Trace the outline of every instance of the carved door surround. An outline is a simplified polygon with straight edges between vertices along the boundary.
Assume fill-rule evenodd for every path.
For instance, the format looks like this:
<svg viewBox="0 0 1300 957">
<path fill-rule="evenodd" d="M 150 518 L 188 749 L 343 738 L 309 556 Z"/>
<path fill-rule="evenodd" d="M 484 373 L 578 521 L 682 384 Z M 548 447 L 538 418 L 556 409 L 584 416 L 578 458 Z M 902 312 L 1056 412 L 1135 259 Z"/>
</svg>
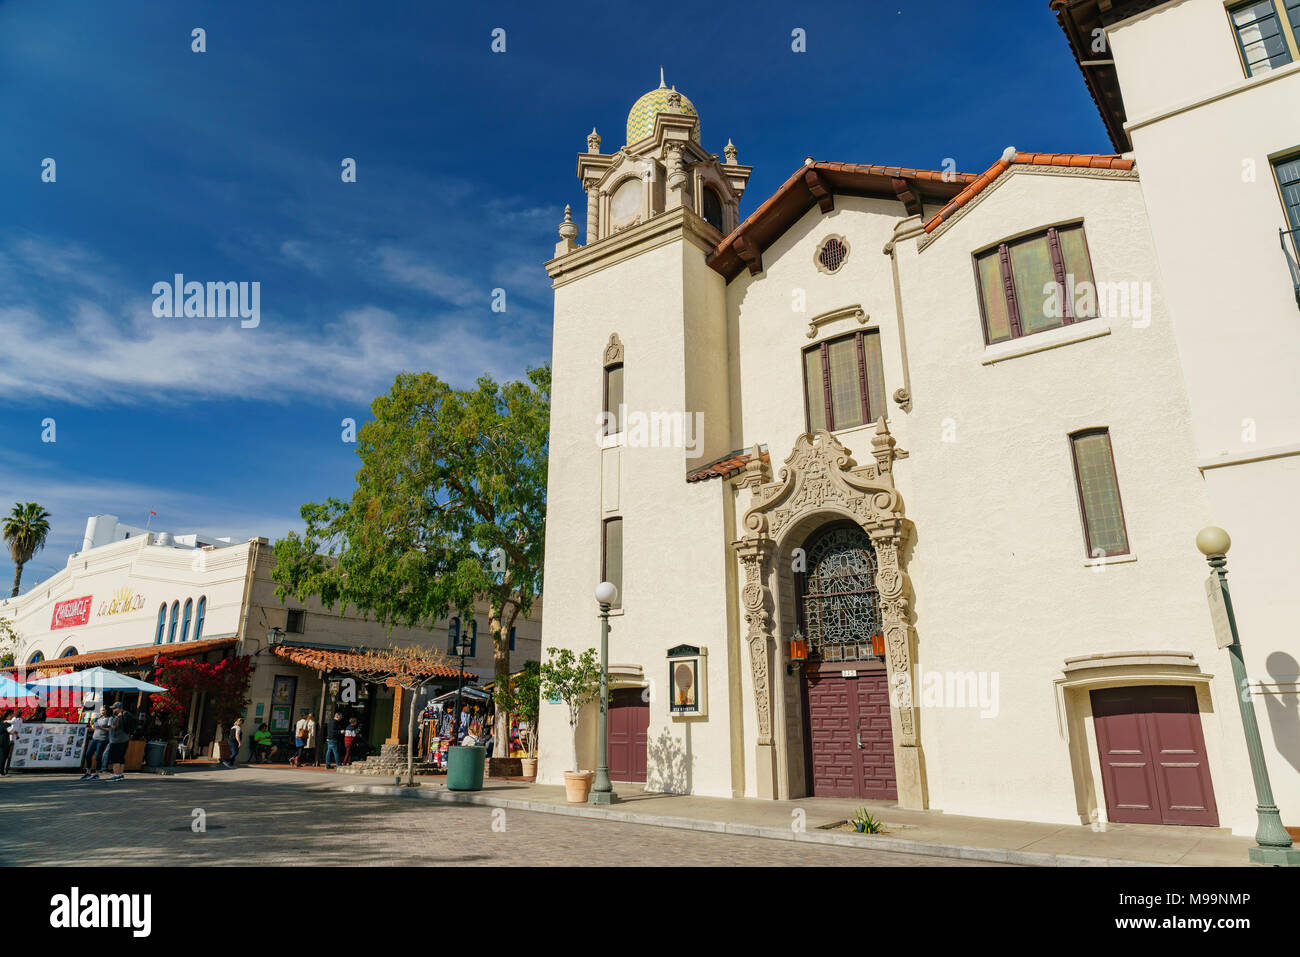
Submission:
<svg viewBox="0 0 1300 957">
<path fill-rule="evenodd" d="M 906 456 L 881 418 L 872 437 L 873 463 L 859 466 L 835 436 L 825 430 L 799 436 L 776 481 L 764 482 L 760 458 L 752 456 L 742 483 L 752 491 L 751 505 L 744 517 L 742 538 L 733 543 L 745 573 L 741 594 L 752 675 L 758 733 L 756 752 L 759 797 L 788 796 L 781 769 L 787 766 L 791 735 L 782 725 L 783 701 L 773 692 L 782 685 L 785 656 L 776 638 L 788 638 L 788 628 L 776 628 L 776 609 L 794 606 L 781 589 L 790 590 L 791 576 L 782 576 L 778 562 L 789 560 L 793 549 L 802 545 L 809 532 L 827 521 L 849 517 L 871 537 L 878 559 L 877 580 L 885 641 L 899 801 L 903 807 L 920 808 L 927 805 L 912 674 L 914 634 L 910 622 L 905 545 L 912 529 L 893 479 L 893 461 Z"/>
</svg>

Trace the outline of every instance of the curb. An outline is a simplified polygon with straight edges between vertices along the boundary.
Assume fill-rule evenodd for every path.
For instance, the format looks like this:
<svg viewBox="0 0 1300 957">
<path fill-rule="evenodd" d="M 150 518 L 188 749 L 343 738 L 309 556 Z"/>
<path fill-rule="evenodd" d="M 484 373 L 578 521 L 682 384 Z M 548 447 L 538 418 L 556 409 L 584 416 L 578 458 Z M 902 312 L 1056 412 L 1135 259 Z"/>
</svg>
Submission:
<svg viewBox="0 0 1300 957">
<path fill-rule="evenodd" d="M 437 801 L 441 803 L 493 807 L 660 827 L 837 846 L 866 847 L 889 852 L 1038 867 L 1164 867 L 1177 866 L 1154 862 L 962 845 L 933 843 L 897 838 L 814 831 L 797 832 L 788 828 L 612 810 L 584 805 L 561 805 L 537 801 L 463 792 L 453 792 L 378 785 L 347 785 L 338 789 L 345 792 Z"/>
</svg>

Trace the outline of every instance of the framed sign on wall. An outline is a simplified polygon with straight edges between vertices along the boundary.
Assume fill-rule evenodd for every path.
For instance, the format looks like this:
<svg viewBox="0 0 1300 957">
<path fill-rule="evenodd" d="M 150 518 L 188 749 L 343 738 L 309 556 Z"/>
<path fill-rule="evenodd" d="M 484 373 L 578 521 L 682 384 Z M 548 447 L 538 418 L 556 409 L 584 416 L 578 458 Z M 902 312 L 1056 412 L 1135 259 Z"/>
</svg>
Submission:
<svg viewBox="0 0 1300 957">
<path fill-rule="evenodd" d="M 668 651 L 668 678 L 670 713 L 673 717 L 699 717 L 707 715 L 707 649 L 686 645 L 680 645 Z"/>
</svg>

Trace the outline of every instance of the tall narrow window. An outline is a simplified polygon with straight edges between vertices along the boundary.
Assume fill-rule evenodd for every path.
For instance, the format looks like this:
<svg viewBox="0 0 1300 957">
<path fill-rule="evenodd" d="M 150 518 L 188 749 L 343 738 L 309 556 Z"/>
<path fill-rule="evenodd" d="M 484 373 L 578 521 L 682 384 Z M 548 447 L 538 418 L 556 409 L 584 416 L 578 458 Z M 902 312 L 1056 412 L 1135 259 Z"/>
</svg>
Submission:
<svg viewBox="0 0 1300 957">
<path fill-rule="evenodd" d="M 184 608 L 183 621 L 180 640 L 183 642 L 187 641 L 191 622 L 193 606 L 192 599 L 187 599 Z"/>
<path fill-rule="evenodd" d="M 1300 0 L 1255 0 L 1232 8 L 1229 13 L 1245 72 L 1249 76 L 1260 75 L 1291 63 L 1297 55 L 1296 39 L 1300 32 Z"/>
<path fill-rule="evenodd" d="M 804 359 L 806 419 L 809 432 L 825 429 L 833 431 L 851 428 L 875 421 L 886 414 L 881 350 L 878 330 L 865 330 L 848 336 L 826 341 L 804 350 Z"/>
<path fill-rule="evenodd" d="M 459 617 L 454 617 L 449 620 L 448 633 L 448 653 L 454 656 L 459 656 L 459 651 L 458 644 L 460 640 L 460 621 Z"/>
<path fill-rule="evenodd" d="M 477 618 L 470 621 L 470 644 L 469 657 L 474 658 L 477 654 Z"/>
<path fill-rule="evenodd" d="M 603 409 L 602 422 L 602 435 L 613 435 L 623 431 L 624 379 L 623 371 L 624 347 L 616 332 L 612 333 L 603 353 L 602 405 Z"/>
<path fill-rule="evenodd" d="M 974 257 L 986 343 L 992 344 L 1095 317 L 1097 313 L 1094 280 L 1083 227 L 1077 225 L 1052 229 L 983 251 Z"/>
<path fill-rule="evenodd" d="M 172 603 L 168 636 L 168 643 L 172 643 L 175 641 L 179 614 L 179 602 L 177 601 Z"/>
<path fill-rule="evenodd" d="M 198 603 L 196 617 L 194 640 L 197 641 L 201 640 L 202 636 L 205 618 L 206 600 L 206 596 L 201 596 Z"/>
<path fill-rule="evenodd" d="M 1078 496 L 1084 531 L 1087 556 L 1093 558 L 1127 554 L 1129 546 L 1108 429 L 1095 429 L 1072 434 L 1071 439 Z"/>
<path fill-rule="evenodd" d="M 513 652 L 516 646 L 516 627 L 512 626 L 509 632 L 509 650 Z"/>
<path fill-rule="evenodd" d="M 161 603 L 158 615 L 155 644 L 162 644 L 165 630 L 167 608 L 166 603 Z"/>
<path fill-rule="evenodd" d="M 606 367 L 604 391 L 605 435 L 611 435 L 623 432 L 622 409 L 624 402 L 623 366 L 622 363 Z"/>
<path fill-rule="evenodd" d="M 623 535 L 621 517 L 604 520 L 603 527 L 602 564 L 601 573 L 602 581 L 608 581 L 615 585 L 618 590 L 618 595 L 612 607 L 621 608 L 623 593 Z"/>
</svg>

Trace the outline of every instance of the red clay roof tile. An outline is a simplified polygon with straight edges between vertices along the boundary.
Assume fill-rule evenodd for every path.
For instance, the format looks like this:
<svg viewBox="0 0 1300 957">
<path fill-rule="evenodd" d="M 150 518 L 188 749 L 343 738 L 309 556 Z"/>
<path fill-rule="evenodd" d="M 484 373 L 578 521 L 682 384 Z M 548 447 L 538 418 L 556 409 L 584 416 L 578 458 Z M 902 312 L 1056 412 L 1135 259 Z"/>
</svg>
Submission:
<svg viewBox="0 0 1300 957">
<path fill-rule="evenodd" d="M 1010 163 L 1000 157 L 987 171 L 979 176 L 925 224 L 926 233 L 931 232 L 971 201 L 1008 168 L 1014 164 L 1061 167 L 1128 170 L 1134 167 L 1134 161 L 1117 155 L 1083 154 L 1061 154 L 1030 152 L 1016 152 Z"/>
</svg>

